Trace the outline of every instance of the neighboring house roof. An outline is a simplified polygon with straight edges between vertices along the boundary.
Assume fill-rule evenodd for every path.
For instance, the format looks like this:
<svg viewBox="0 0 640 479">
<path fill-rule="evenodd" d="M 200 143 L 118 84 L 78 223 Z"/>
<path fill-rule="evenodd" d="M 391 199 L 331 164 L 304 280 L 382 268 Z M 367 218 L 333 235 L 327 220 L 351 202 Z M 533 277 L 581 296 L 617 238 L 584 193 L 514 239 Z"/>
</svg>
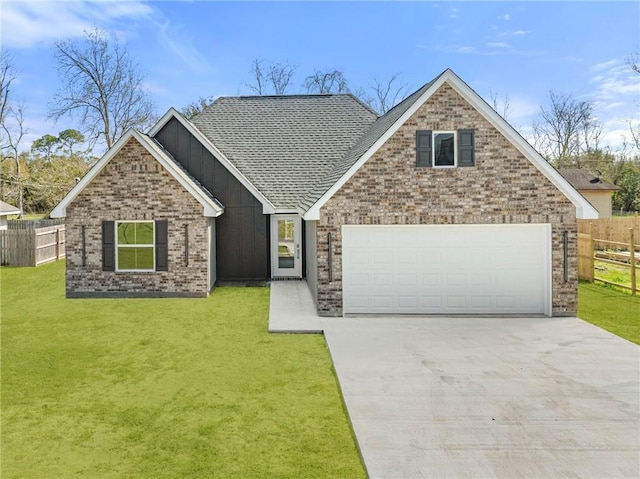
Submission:
<svg viewBox="0 0 640 479">
<path fill-rule="evenodd" d="M 558 170 L 563 177 L 577 190 L 591 190 L 614 191 L 620 190 L 620 187 L 603 180 L 597 176 L 593 175 L 590 171 L 578 168 L 566 168 Z"/>
<path fill-rule="evenodd" d="M 242 173 L 255 186 L 280 210 L 294 211 L 300 201 L 351 149 L 376 120 L 378 115 L 350 94 L 308 95 L 221 97 L 191 121 Z"/>
<path fill-rule="evenodd" d="M 309 204 L 314 198 L 304 200 L 300 206 L 305 220 L 319 220 L 319 210 L 359 169 L 445 82 L 448 84 L 482 115 L 501 133 L 550 181 L 575 205 L 577 218 L 598 218 L 598 211 L 579 193 L 509 124 L 472 89 L 451 70 L 448 69 L 432 81 L 421 88 L 407 99 L 388 112 L 389 119 L 395 119 L 390 127 L 375 129 L 370 138 L 364 144 L 372 144 L 369 148 L 353 162 L 345 160 L 345 164 L 352 164 L 310 207 Z M 398 114 L 392 111 L 399 108 Z"/>
<path fill-rule="evenodd" d="M 129 129 L 105 154 L 74 187 L 51 212 L 50 217 L 66 217 L 66 208 L 76 197 L 102 170 L 130 139 L 135 138 L 170 174 L 203 206 L 203 215 L 209 217 L 217 217 L 223 213 L 224 207 L 214 198 L 212 194 L 190 175 L 158 142 L 146 135 L 134 129 Z"/>
<path fill-rule="evenodd" d="M 20 214 L 20 209 L 10 204 L 0 200 L 0 216 L 4 216 Z"/>
</svg>

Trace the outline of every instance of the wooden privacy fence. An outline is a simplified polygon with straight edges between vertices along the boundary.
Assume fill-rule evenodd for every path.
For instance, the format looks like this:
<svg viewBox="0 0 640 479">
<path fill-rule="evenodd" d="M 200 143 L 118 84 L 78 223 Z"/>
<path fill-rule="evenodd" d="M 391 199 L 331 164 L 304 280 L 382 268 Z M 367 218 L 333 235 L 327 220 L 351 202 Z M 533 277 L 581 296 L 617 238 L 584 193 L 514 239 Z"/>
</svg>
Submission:
<svg viewBox="0 0 640 479">
<path fill-rule="evenodd" d="M 594 280 L 631 290 L 631 294 L 635 295 L 638 289 L 637 284 L 637 270 L 639 266 L 640 250 L 640 244 L 636 244 L 635 230 L 631 227 L 628 231 L 628 242 L 618 242 L 594 238 L 593 228 L 589 234 L 578 233 L 578 271 L 579 279 L 593 282 Z M 611 281 L 597 276 L 595 265 L 596 261 L 615 266 L 622 269 L 629 269 L 630 279 L 630 286 Z"/>
<path fill-rule="evenodd" d="M 606 241 L 619 242 L 628 244 L 630 240 L 629 233 L 630 229 L 634 230 L 636 240 L 640 240 L 640 216 L 636 214 L 633 216 L 619 217 L 601 218 L 594 220 L 584 219 L 586 220 L 578 220 L 578 233 L 588 235 L 592 232 L 594 237 Z"/>
<path fill-rule="evenodd" d="M 25 221 L 16 220 L 8 222 L 8 230 L 0 230 L 0 266 L 36 266 L 65 257 L 65 249 L 66 233 L 65 226 L 61 221 L 55 220 Z"/>
</svg>

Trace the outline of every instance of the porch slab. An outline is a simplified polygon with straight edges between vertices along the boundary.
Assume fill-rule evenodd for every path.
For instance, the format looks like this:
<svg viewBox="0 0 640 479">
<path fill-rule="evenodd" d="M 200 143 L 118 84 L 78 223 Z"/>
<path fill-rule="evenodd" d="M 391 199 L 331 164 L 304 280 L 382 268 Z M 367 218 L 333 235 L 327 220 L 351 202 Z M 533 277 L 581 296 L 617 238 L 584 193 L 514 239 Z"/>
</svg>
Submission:
<svg viewBox="0 0 640 479">
<path fill-rule="evenodd" d="M 306 281 L 302 280 L 292 280 L 290 281 L 271 281 L 270 286 L 270 303 L 268 331 L 274 333 L 322 333 L 324 328 L 324 319 L 318 316 L 312 296 Z"/>
</svg>

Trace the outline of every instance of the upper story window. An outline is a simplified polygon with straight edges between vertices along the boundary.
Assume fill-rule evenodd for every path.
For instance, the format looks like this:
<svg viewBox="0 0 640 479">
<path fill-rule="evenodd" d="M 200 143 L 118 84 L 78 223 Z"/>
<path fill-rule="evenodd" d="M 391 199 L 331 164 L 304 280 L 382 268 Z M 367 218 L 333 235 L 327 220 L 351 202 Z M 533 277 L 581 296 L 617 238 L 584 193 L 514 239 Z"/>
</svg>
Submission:
<svg viewBox="0 0 640 479">
<path fill-rule="evenodd" d="M 456 161 L 455 132 L 433 132 L 433 154 L 432 163 L 434 167 L 455 167 L 457 163 Z"/>
<path fill-rule="evenodd" d="M 421 167 L 450 168 L 459 167 L 469 167 L 475 165 L 474 142 L 474 130 L 466 130 L 447 131 L 417 130 L 416 135 L 416 166 Z"/>
<path fill-rule="evenodd" d="M 153 221 L 125 221 L 116 223 L 116 257 L 117 271 L 155 271 L 155 225 Z"/>
</svg>

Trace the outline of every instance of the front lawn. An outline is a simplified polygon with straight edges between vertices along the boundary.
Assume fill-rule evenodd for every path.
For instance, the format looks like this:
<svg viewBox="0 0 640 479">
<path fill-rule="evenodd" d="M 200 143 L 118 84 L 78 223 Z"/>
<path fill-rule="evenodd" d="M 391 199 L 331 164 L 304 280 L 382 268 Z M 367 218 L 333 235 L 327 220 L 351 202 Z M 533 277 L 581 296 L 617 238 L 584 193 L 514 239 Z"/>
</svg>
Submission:
<svg viewBox="0 0 640 479">
<path fill-rule="evenodd" d="M 1 475 L 2 479 L 35 477 L 140 478 L 230 478 L 297 477 L 356 478 L 365 476 L 322 335 L 274 335 L 267 333 L 268 288 L 220 287 L 207 299 L 65 300 L 63 261 L 34 268 L 0 268 L 1 362 Z"/>
<path fill-rule="evenodd" d="M 578 316 L 582 319 L 635 343 L 640 345 L 640 296 L 634 296 L 597 283 L 580 283 L 578 301 Z"/>
</svg>

